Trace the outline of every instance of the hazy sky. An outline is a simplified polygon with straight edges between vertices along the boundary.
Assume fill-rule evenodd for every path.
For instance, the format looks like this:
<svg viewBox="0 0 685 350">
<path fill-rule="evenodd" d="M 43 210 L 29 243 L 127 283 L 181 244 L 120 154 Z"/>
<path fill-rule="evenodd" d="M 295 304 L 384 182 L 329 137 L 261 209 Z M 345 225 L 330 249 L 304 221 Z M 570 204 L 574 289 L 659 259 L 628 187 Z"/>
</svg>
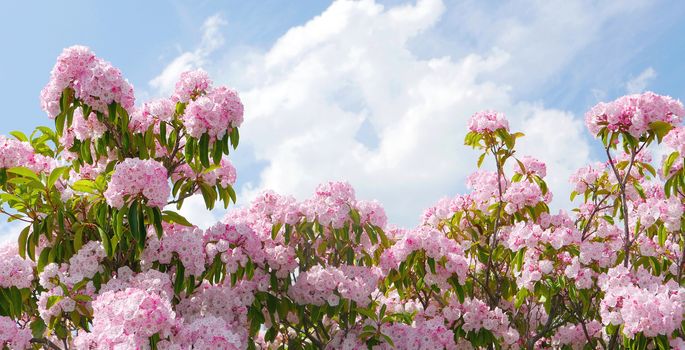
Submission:
<svg viewBox="0 0 685 350">
<path fill-rule="evenodd" d="M 242 204 L 265 187 L 305 199 L 319 182 L 342 179 L 355 185 L 358 198 L 377 199 L 384 204 L 392 222 L 413 227 L 423 209 L 442 197 L 464 191 L 464 179 L 473 169 L 477 155 L 462 145 L 466 120 L 475 111 L 492 107 L 507 113 L 513 127 L 527 133 L 519 151 L 548 162 L 549 184 L 559 198 L 568 198 L 567 178 L 574 169 L 600 157 L 582 122 L 583 112 L 599 101 L 613 99 L 626 93 L 650 90 L 682 99 L 685 95 L 685 22 L 685 3 L 674 1 L 509 1 L 503 8 L 500 2 L 468 1 L 382 1 L 330 2 L 304 1 L 185 1 L 157 2 L 124 1 L 99 3 L 96 9 L 88 1 L 44 2 L 40 7 L 24 2 L 8 2 L 0 13 L 3 53 L 0 57 L 1 134 L 17 129 L 27 131 L 38 125 L 52 125 L 39 108 L 38 96 L 61 49 L 74 44 L 88 45 L 101 57 L 117 65 L 135 87 L 139 104 L 152 97 L 168 95 L 180 71 L 200 67 L 210 72 L 216 83 L 229 85 L 241 92 L 246 112 L 240 146 L 233 159 L 238 171 L 238 189 Z M 206 213 L 197 199 L 183 212 L 204 228 L 224 212 Z M 1 224 L 0 235 L 14 232 L 17 227 Z"/>
</svg>

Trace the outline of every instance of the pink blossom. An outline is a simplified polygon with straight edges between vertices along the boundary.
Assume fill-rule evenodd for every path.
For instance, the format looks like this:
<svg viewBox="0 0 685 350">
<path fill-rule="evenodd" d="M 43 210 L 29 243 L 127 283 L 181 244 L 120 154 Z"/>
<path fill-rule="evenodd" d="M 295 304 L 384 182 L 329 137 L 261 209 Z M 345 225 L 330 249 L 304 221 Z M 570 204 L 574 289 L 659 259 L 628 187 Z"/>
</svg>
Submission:
<svg viewBox="0 0 685 350">
<path fill-rule="evenodd" d="M 203 253 L 203 243 L 202 230 L 196 227 L 189 227 L 176 224 L 171 224 L 163 223 L 163 235 L 159 239 L 156 232 L 152 227 L 148 229 L 148 237 L 146 241 L 146 246 L 141 257 L 141 264 L 147 268 L 151 267 L 153 262 L 158 262 L 164 264 L 170 264 L 174 255 L 178 256 L 184 268 L 186 275 L 200 276 L 205 269 L 205 257 Z"/>
<path fill-rule="evenodd" d="M 30 341 L 32 337 L 31 329 L 27 327 L 21 329 L 15 321 L 8 317 L 0 316 L 0 347 L 11 349 L 23 350 L 24 349 L 32 349 L 32 345 Z"/>
<path fill-rule="evenodd" d="M 509 126 L 508 122 L 503 113 L 498 112 L 490 110 L 484 110 L 486 111 L 475 112 L 469 121 L 469 130 L 479 133 L 486 132 L 493 132 L 499 129 L 509 130 Z"/>
<path fill-rule="evenodd" d="M 203 70 L 199 69 L 200 70 L 188 71 L 181 73 L 179 81 L 176 82 L 175 89 L 172 99 L 175 102 L 187 103 L 191 100 L 204 93 L 211 87 L 212 83 L 207 73 Z"/>
<path fill-rule="evenodd" d="M 586 113 L 585 117 L 587 127 L 593 135 L 597 135 L 603 127 L 607 127 L 610 132 L 627 132 L 635 137 L 639 137 L 649 129 L 650 123 L 660 121 L 675 125 L 680 123 L 685 112 L 682 103 L 667 96 L 658 95 L 651 92 L 644 92 L 646 93 L 623 96 L 609 103 L 599 103 Z"/>
<path fill-rule="evenodd" d="M 685 157 L 685 127 L 680 126 L 673 129 L 663 138 L 663 141 L 667 146 L 680 153 L 681 157 Z"/>
<path fill-rule="evenodd" d="M 159 131 L 159 124 L 162 122 L 170 122 L 175 112 L 175 103 L 169 99 L 164 98 L 144 103 L 141 108 L 137 108 L 130 113 L 131 120 L 128 128 L 135 132 L 142 133 L 146 132 L 150 126 L 154 125 L 154 130 L 157 134 Z"/>
<path fill-rule="evenodd" d="M 167 172 L 162 164 L 152 159 L 144 160 L 136 158 L 129 158 L 116 165 L 116 166 L 108 187 L 104 194 L 108 204 L 116 208 L 121 208 L 126 202 L 136 196 L 140 195 L 147 199 L 147 205 L 160 208 L 164 207 L 170 194 L 170 188 L 167 178 Z"/>
<path fill-rule="evenodd" d="M 135 99 L 132 85 L 122 77 L 121 72 L 109 63 L 96 57 L 88 48 L 81 46 L 73 46 L 65 49 L 59 57 L 52 71 L 50 80 L 41 93 L 41 105 L 52 119 L 60 113 L 60 97 L 65 88 L 73 89 L 76 97 L 93 108 L 94 110 L 106 113 L 108 105 L 113 102 L 118 102 L 125 110 L 133 107 Z"/>
<path fill-rule="evenodd" d="M 48 173 L 55 167 L 55 160 L 46 156 L 36 153 L 28 142 L 24 142 L 13 139 L 9 139 L 0 135 L 0 168 L 26 167 L 37 173 L 43 172 Z"/>
<path fill-rule="evenodd" d="M 35 265 L 31 260 L 21 258 L 18 253 L 17 243 L 0 246 L 0 288 L 5 288 L 16 287 L 21 289 L 24 288 L 30 288 L 33 278 L 33 269 Z"/>
<path fill-rule="evenodd" d="M 149 338 L 157 333 L 163 338 L 170 336 L 177 324 L 176 315 L 172 308 L 169 300 L 161 297 L 157 294 L 141 289 L 131 288 L 115 292 L 111 291 L 102 293 L 93 301 L 93 325 L 90 333 L 80 331 L 74 342 L 79 349 L 88 349 L 92 348 L 105 349 L 124 347 L 146 348 L 149 343 Z"/>
<path fill-rule="evenodd" d="M 524 167 L 523 170 L 518 162 L 515 165 L 514 172 L 525 175 L 536 175 L 542 178 L 546 177 L 546 172 L 547 172 L 545 163 L 540 161 L 535 158 L 528 156 L 523 156 L 520 160 Z"/>
<path fill-rule="evenodd" d="M 232 128 L 237 128 L 242 124 L 243 118 L 243 106 L 237 93 L 233 90 L 223 87 L 219 87 L 208 92 L 207 94 L 189 102 L 181 119 L 189 135 L 199 139 L 204 134 L 208 134 L 211 140 L 216 140 L 220 139 Z"/>
</svg>

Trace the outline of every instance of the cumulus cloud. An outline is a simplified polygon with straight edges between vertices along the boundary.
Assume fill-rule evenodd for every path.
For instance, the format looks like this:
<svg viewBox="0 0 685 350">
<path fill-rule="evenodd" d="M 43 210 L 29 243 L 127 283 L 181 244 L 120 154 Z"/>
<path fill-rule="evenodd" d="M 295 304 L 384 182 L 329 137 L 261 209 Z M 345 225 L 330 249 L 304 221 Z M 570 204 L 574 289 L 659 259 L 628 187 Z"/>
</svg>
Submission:
<svg viewBox="0 0 685 350">
<path fill-rule="evenodd" d="M 657 74 L 655 70 L 651 67 L 648 67 L 636 77 L 630 79 L 626 84 L 626 92 L 631 94 L 643 92 L 651 81 L 656 78 Z"/>
<path fill-rule="evenodd" d="M 589 160 L 589 147 L 583 124 L 571 113 L 546 107 L 540 102 L 519 100 L 514 92 L 519 80 L 543 81 L 562 68 L 575 53 L 587 44 L 587 40 L 575 40 L 572 45 L 561 44 L 575 32 L 590 36 L 599 30 L 606 19 L 621 12 L 616 6 L 606 6 L 592 12 L 580 5 L 562 6 L 569 18 L 577 13 L 583 17 L 556 22 L 563 28 L 546 33 L 543 42 L 534 42 L 536 49 L 526 47 L 543 31 L 555 9 L 543 4 L 527 21 L 513 20 L 495 28 L 480 27 L 484 42 L 468 50 L 460 50 L 454 55 L 431 55 L 415 51 L 416 42 L 432 40 L 442 18 L 455 19 L 440 0 L 422 0 L 412 4 L 388 7 L 367 1 L 337 1 L 321 14 L 302 25 L 290 29 L 267 50 L 249 50 L 238 56 L 232 54 L 205 64 L 205 68 L 220 75 L 218 81 L 237 87 L 246 107 L 246 119 L 241 132 L 241 147 L 247 146 L 256 161 L 265 164 L 243 188 L 240 197 L 244 200 L 267 188 L 302 198 L 311 194 L 317 183 L 332 180 L 344 180 L 354 184 L 359 198 L 376 198 L 382 202 L 393 222 L 410 226 L 415 224 L 422 210 L 444 195 L 451 195 L 464 190 L 464 179 L 474 168 L 477 154 L 463 146 L 466 122 L 474 111 L 489 108 L 506 111 L 513 125 L 527 134 L 520 144 L 520 155 L 530 154 L 548 163 L 550 188 L 564 201 L 569 192 L 567 181 L 571 172 Z M 453 33 L 457 39 L 476 31 L 476 23 L 470 20 L 464 33 Z M 562 49 L 562 54 L 548 57 L 539 52 L 554 52 Z M 465 18 L 478 11 L 463 8 Z M 242 162 L 235 162 L 240 172 Z"/>
</svg>

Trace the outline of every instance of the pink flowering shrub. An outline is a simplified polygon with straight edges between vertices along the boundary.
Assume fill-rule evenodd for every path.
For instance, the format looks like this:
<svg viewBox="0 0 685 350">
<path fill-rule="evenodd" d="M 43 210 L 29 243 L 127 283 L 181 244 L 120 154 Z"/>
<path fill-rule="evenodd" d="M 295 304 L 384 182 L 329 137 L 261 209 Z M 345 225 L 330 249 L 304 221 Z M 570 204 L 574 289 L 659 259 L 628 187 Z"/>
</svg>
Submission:
<svg viewBox="0 0 685 350">
<path fill-rule="evenodd" d="M 595 106 L 585 115 L 589 131 L 601 140 L 607 160 L 582 167 L 571 175 L 573 211 L 550 212 L 552 194 L 546 185 L 547 165 L 541 160 L 516 153 L 516 142 L 524 134 L 511 131 L 504 113 L 490 111 L 477 112 L 470 118 L 465 144 L 480 153 L 476 167 L 486 166 L 466 178 L 467 192 L 443 198 L 425 210 L 417 227 L 405 229 L 390 225 L 381 203 L 358 198 L 352 185 L 344 182 L 324 182 L 304 201 L 265 190 L 242 208 L 231 208 L 224 218 L 202 230 L 178 213 L 187 197 L 201 195 L 208 210 L 220 201 L 227 207 L 236 201 L 236 171 L 229 154 L 238 145 L 244 110 L 236 91 L 213 84 L 204 70 L 181 73 L 172 95 L 136 106 L 132 87 L 116 68 L 79 45 L 62 52 L 41 95 L 41 103 L 56 128 L 39 127 L 30 137 L 14 131 L 11 139 L 0 135 L 0 213 L 23 225 L 16 244 L 0 247 L 0 349 L 458 349 L 654 349 L 685 348 L 685 192 L 683 106 L 679 101 L 652 93 L 627 96 Z M 666 145 L 664 158 L 654 160 L 650 151 Z"/>
</svg>

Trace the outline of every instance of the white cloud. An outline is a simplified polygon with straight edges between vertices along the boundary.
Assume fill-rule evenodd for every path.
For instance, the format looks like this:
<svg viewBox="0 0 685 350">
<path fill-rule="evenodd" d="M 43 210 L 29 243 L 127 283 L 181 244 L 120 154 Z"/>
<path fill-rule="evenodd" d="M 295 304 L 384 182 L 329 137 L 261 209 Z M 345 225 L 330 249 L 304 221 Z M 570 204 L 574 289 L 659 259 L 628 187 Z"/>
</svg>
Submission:
<svg viewBox="0 0 685 350">
<path fill-rule="evenodd" d="M 203 25 L 203 35 L 201 41 L 195 50 L 183 52 L 164 68 L 161 74 L 156 77 L 149 83 L 157 95 L 169 95 L 173 90 L 174 85 L 181 73 L 185 71 L 199 68 L 206 64 L 208 56 L 224 44 L 224 38 L 221 32 L 221 28 L 225 26 L 226 22 L 221 15 L 217 14 L 207 19 Z"/>
<path fill-rule="evenodd" d="M 246 109 L 246 119 L 241 131 L 241 142 L 248 145 L 257 160 L 267 163 L 256 179 L 250 179 L 253 186 L 245 186 L 240 196 L 244 199 L 265 188 L 302 197 L 310 195 L 317 184 L 328 180 L 347 180 L 355 186 L 359 198 L 378 199 L 383 203 L 392 221 L 404 225 L 414 225 L 421 211 L 441 197 L 462 190 L 465 177 L 474 170 L 477 153 L 462 146 L 467 118 L 475 111 L 488 108 L 506 111 L 513 125 L 528 134 L 521 142 L 520 154 L 531 154 L 547 162 L 550 186 L 563 203 L 568 193 L 567 179 L 572 171 L 589 160 L 589 148 L 583 124 L 570 113 L 546 108 L 541 104 L 516 100 L 512 90 L 518 80 L 542 81 L 559 71 L 587 41 L 577 40 L 571 45 L 562 44 L 572 30 L 583 29 L 582 36 L 591 35 L 601 28 L 601 22 L 619 12 L 613 7 L 588 14 L 583 6 L 564 6 L 556 12 L 571 17 L 577 12 L 584 17 L 555 23 L 567 29 L 550 31 L 543 42 L 527 47 L 549 24 L 555 9 L 546 5 L 525 21 L 507 22 L 483 35 L 490 48 L 453 56 L 420 57 L 410 49 L 412 42 L 423 40 L 445 14 L 445 6 L 439 0 L 422 0 L 415 4 L 387 8 L 368 0 L 335 2 L 324 12 L 303 25 L 292 28 L 265 52 L 253 50 L 240 56 L 231 55 L 206 65 L 209 71 L 225 73 L 217 81 L 238 87 Z M 377 145 L 370 147 L 356 137 L 361 127 L 377 132 Z M 544 55 L 561 49 L 560 55 Z M 462 17 L 469 18 L 467 9 Z M 464 24 L 476 27 L 476 22 Z"/>
<path fill-rule="evenodd" d="M 16 243 L 17 238 L 22 229 L 25 225 L 20 223 L 14 222 L 10 223 L 2 222 L 0 225 L 0 246 L 7 244 Z M 6 217 L 2 216 L 0 219 L 4 220 Z"/>
<path fill-rule="evenodd" d="M 639 93 L 645 91 L 649 83 L 657 76 L 656 71 L 652 67 L 648 67 L 636 77 L 630 79 L 626 84 L 626 92 L 631 94 L 635 93 Z"/>
</svg>

